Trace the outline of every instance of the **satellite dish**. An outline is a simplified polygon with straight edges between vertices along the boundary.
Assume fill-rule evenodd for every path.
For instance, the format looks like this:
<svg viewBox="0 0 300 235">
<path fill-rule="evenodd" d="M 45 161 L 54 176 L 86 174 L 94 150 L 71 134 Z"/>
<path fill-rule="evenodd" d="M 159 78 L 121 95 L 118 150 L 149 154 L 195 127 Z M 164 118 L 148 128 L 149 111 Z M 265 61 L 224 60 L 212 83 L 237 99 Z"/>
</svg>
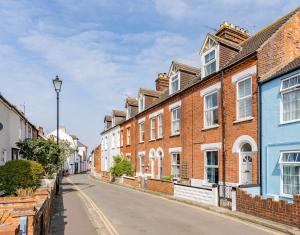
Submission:
<svg viewBox="0 0 300 235">
<path fill-rule="evenodd" d="M 0 121 L 0 132 L 3 128 L 3 125 Z"/>
</svg>

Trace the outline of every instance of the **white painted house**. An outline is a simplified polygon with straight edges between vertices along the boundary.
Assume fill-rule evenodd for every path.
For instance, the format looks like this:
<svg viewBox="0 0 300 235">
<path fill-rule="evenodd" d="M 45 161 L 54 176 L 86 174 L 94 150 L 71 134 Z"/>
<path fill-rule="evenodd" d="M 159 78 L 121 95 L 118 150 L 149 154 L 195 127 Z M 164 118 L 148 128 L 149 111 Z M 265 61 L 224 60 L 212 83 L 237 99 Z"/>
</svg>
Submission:
<svg viewBox="0 0 300 235">
<path fill-rule="evenodd" d="M 114 161 L 113 162 L 113 157 L 120 154 L 120 125 L 126 118 L 126 113 L 122 111 L 118 110 L 114 110 L 113 109 L 111 117 L 110 115 L 106 115 L 104 119 L 104 130 L 101 134 L 101 146 L 103 146 L 101 150 L 101 171 L 103 171 L 108 172 L 113 165 Z"/>
<path fill-rule="evenodd" d="M 5 98 L 0 94 L 0 165 L 4 165 L 7 161 L 19 159 L 19 149 L 16 145 L 16 142 L 23 141 L 27 138 L 38 138 L 38 131 L 36 127 L 28 121 L 24 114 L 20 111 Z"/>
<path fill-rule="evenodd" d="M 87 170 L 87 146 L 86 146 L 80 142 L 79 141 L 77 137 L 66 132 L 66 128 L 64 127 L 60 127 L 59 130 L 59 140 L 62 141 L 67 141 L 70 145 L 70 147 L 74 149 L 74 153 L 69 156 L 66 161 L 64 165 L 64 171 L 68 172 L 70 174 L 74 174 L 84 172 Z M 57 130 L 55 129 L 47 135 L 48 138 L 52 138 L 57 139 Z"/>
</svg>

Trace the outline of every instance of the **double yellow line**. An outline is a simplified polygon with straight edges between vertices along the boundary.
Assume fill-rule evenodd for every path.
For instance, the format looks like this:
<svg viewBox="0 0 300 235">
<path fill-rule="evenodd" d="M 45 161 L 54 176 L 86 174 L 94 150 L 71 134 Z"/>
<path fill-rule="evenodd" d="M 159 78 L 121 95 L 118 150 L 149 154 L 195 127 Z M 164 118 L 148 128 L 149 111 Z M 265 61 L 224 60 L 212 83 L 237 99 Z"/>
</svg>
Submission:
<svg viewBox="0 0 300 235">
<path fill-rule="evenodd" d="M 76 190 L 79 195 L 85 202 L 91 206 L 97 214 L 102 222 L 109 233 L 109 234 L 114 235 L 119 235 L 119 234 L 108 219 L 104 214 L 97 206 L 92 199 L 85 194 L 80 188 L 73 183 L 73 181 L 68 178 L 65 179 L 76 189 Z"/>
</svg>

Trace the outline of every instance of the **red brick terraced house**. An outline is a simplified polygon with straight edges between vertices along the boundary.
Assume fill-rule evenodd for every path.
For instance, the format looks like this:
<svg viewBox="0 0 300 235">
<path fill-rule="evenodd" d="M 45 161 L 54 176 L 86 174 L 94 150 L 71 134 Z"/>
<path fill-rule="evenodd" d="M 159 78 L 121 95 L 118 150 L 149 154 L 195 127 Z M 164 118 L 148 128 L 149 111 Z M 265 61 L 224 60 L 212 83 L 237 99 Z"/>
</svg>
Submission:
<svg viewBox="0 0 300 235">
<path fill-rule="evenodd" d="M 258 125 L 259 115 L 258 111 L 259 101 L 258 81 L 268 77 L 300 55 L 300 15 L 299 7 L 252 36 L 248 35 L 247 31 L 225 21 L 216 33 L 207 35 L 200 50 L 200 57 L 201 63 L 199 68 L 172 61 L 168 73 L 161 73 L 156 80 L 156 90 L 140 88 L 136 102 L 126 101 L 127 111 L 133 107 L 138 109 L 136 114 L 131 113 L 125 122 L 121 124 L 121 151 L 124 155 L 128 154 L 135 170 L 136 176 L 159 178 L 170 176 L 181 183 L 201 187 L 210 187 L 217 183 L 220 187 L 220 198 L 230 201 L 230 188 L 241 185 L 260 185 L 259 169 L 260 161 L 259 129 Z M 125 147 L 126 133 L 126 126 L 130 127 L 130 147 Z"/>
<path fill-rule="evenodd" d="M 135 116 L 138 112 L 138 103 L 137 99 L 131 98 L 127 98 L 125 102 L 126 114 L 126 120 L 124 121 L 120 124 L 120 152 L 121 156 L 131 162 L 132 168 L 135 173 L 135 158 L 136 160 L 135 145 L 136 145 L 135 138 L 136 133 L 135 126 Z"/>
</svg>

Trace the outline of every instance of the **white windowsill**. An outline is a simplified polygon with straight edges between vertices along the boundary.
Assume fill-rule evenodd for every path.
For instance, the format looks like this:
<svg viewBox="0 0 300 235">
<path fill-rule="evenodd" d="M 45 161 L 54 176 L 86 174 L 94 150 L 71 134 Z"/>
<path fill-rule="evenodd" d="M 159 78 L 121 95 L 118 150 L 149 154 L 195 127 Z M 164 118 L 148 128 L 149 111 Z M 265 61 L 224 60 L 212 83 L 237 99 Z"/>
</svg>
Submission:
<svg viewBox="0 0 300 235">
<path fill-rule="evenodd" d="M 236 120 L 232 123 L 238 123 L 248 121 L 250 121 L 254 119 L 254 117 L 247 117 L 247 118 Z"/>
<path fill-rule="evenodd" d="M 144 141 L 141 141 L 139 142 L 140 144 L 145 143 Z"/>
<path fill-rule="evenodd" d="M 179 133 L 171 133 L 170 137 L 180 136 L 179 135 L 181 134 Z"/>
<path fill-rule="evenodd" d="M 219 126 L 217 123 L 216 125 L 208 126 L 210 127 L 205 127 L 201 129 L 203 131 L 211 129 L 218 128 Z"/>
<path fill-rule="evenodd" d="M 152 142 L 156 140 L 157 139 L 150 139 L 149 142 Z"/>
<path fill-rule="evenodd" d="M 279 125 L 284 125 L 294 123 L 300 122 L 300 119 L 294 119 L 296 120 L 284 121 L 280 122 Z"/>
<path fill-rule="evenodd" d="M 160 136 L 156 138 L 156 140 L 160 140 L 163 139 L 163 136 Z"/>
</svg>

